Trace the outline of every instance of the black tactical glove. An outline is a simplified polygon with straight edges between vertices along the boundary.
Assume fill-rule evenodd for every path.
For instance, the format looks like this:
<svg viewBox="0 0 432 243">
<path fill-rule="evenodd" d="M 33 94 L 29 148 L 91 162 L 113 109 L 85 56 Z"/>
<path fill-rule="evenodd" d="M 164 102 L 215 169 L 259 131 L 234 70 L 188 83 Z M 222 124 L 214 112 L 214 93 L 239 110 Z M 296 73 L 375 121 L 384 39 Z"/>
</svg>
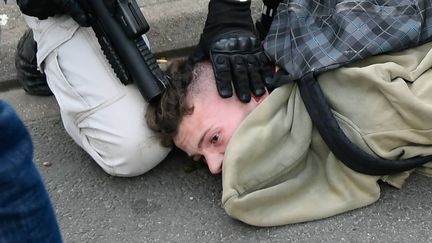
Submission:
<svg viewBox="0 0 432 243">
<path fill-rule="evenodd" d="M 265 83 L 269 83 L 271 79 L 272 73 L 268 60 L 261 48 L 258 40 L 253 33 L 244 31 L 234 31 L 222 34 L 211 46 L 210 51 L 210 57 L 213 67 L 217 86 L 219 94 L 223 97 L 232 97 L 232 87 L 233 85 L 237 96 L 242 102 L 249 102 L 251 99 L 251 93 L 256 96 L 262 96 L 265 92 Z"/>
<path fill-rule="evenodd" d="M 265 84 L 270 83 L 272 76 L 272 72 L 269 61 L 263 52 L 258 39 L 256 37 L 250 9 L 250 1 L 226 0 L 211 0 L 209 4 L 209 10 L 206 23 L 197 49 L 191 57 L 192 61 L 195 62 L 208 58 L 211 60 L 213 67 L 218 91 L 220 96 L 227 98 L 233 95 L 232 85 L 234 87 L 237 97 L 243 102 L 249 102 L 251 98 L 251 93 L 256 96 L 262 96 L 265 92 Z"/>
<path fill-rule="evenodd" d="M 22 13 L 27 15 L 36 17 L 40 19 L 45 19 L 49 17 L 53 16 L 57 14 L 66 14 L 71 16 L 76 22 L 82 26 L 89 26 L 88 17 L 85 12 L 80 6 L 78 0 L 17 0 L 17 3 Z"/>
</svg>

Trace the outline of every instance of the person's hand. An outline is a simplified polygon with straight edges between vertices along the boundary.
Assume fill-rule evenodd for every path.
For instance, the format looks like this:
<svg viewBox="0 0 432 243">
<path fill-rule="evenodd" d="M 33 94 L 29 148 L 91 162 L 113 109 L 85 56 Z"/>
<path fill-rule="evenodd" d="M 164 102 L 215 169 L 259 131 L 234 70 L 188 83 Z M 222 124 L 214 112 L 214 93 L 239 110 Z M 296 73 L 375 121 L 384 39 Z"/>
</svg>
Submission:
<svg viewBox="0 0 432 243">
<path fill-rule="evenodd" d="M 66 14 L 71 16 L 79 25 L 84 26 L 89 26 L 88 16 L 85 12 L 80 6 L 78 0 L 17 0 L 17 3 L 22 13 L 27 15 L 36 17 L 40 19 L 45 19 L 53 16 L 59 14 Z"/>
<path fill-rule="evenodd" d="M 272 71 L 267 58 L 261 49 L 259 41 L 253 33 L 247 31 L 239 30 L 228 32 L 216 37 L 210 48 L 209 52 L 214 71 L 217 89 L 221 97 L 227 98 L 233 95 L 233 87 L 238 98 L 243 102 L 249 102 L 251 99 L 251 93 L 256 96 L 261 96 L 266 93 L 265 84 L 270 83 L 272 76 Z"/>
<path fill-rule="evenodd" d="M 198 45 L 194 53 L 190 58 L 195 63 L 202 60 L 207 59 L 211 60 L 215 76 L 217 88 L 220 96 L 225 98 L 233 96 L 233 87 L 238 98 L 243 102 L 249 102 L 251 99 L 251 95 L 260 96 L 265 93 L 265 84 L 271 80 L 272 72 L 267 58 L 261 49 L 259 40 L 256 37 L 250 9 L 250 1 L 226 0 L 211 0 L 209 4 L 209 10 L 205 26 Z"/>
</svg>

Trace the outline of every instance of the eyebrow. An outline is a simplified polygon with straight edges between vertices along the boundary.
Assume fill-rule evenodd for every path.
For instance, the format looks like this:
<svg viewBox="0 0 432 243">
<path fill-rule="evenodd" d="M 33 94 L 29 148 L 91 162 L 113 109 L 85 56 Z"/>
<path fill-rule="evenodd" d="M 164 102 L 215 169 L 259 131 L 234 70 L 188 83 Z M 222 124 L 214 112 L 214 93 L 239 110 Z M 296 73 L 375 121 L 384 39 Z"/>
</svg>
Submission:
<svg viewBox="0 0 432 243">
<path fill-rule="evenodd" d="M 207 133 L 209 132 L 210 128 L 206 130 L 201 137 L 198 144 L 198 148 L 201 149 L 203 141 Z"/>
</svg>

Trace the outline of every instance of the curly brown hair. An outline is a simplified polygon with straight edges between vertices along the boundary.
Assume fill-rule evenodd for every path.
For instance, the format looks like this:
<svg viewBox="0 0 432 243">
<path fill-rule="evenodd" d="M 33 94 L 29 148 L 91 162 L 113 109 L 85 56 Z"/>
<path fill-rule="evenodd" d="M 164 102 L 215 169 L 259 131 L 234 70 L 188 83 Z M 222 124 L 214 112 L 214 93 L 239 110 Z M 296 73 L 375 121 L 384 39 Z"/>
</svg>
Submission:
<svg viewBox="0 0 432 243">
<path fill-rule="evenodd" d="M 167 69 L 166 73 L 170 78 L 171 85 L 155 100 L 149 103 L 145 117 L 149 128 L 155 132 L 155 134 L 163 146 L 169 147 L 173 145 L 173 139 L 177 134 L 179 125 L 185 115 L 192 114 L 194 107 L 188 103 L 186 98 L 197 78 L 194 69 L 194 65 L 188 60 L 177 60 L 172 62 Z"/>
</svg>

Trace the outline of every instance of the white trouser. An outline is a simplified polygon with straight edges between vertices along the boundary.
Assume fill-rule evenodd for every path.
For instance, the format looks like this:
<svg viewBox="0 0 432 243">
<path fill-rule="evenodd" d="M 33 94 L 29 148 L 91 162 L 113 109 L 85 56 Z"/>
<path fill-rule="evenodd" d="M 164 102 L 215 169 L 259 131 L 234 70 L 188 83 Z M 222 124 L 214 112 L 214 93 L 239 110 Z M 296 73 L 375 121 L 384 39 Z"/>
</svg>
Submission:
<svg viewBox="0 0 432 243">
<path fill-rule="evenodd" d="M 38 65 L 46 74 L 48 84 L 59 105 L 63 124 L 66 130 L 76 143 L 80 146 L 109 174 L 120 176 L 132 176 L 139 175 L 151 169 L 165 158 L 170 149 L 161 147 L 145 123 L 144 115 L 147 105 L 134 84 L 124 86 L 116 77 L 101 50 L 93 31 L 89 28 L 82 28 L 70 18 L 65 16 L 50 18 L 42 21 L 25 15 L 26 22 L 33 29 L 34 37 L 38 44 L 38 51 L 37 55 Z"/>
</svg>

